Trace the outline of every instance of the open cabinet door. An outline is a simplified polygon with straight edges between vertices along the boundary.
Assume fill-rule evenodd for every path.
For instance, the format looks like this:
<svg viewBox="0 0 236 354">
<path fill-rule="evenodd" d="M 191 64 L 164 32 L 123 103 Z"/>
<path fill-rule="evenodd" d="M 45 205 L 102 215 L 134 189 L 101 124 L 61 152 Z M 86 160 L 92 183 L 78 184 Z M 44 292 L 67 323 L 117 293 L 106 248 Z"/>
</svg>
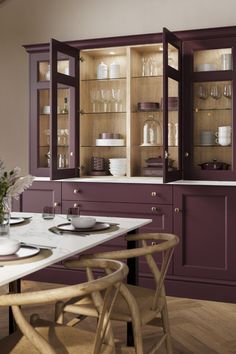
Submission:
<svg viewBox="0 0 236 354">
<path fill-rule="evenodd" d="M 51 84 L 50 89 L 51 111 L 51 119 L 50 130 L 51 134 L 50 143 L 51 158 L 50 165 L 50 179 L 56 179 L 71 178 L 79 175 L 79 118 L 78 114 L 79 100 L 79 50 L 53 39 L 50 40 L 50 66 Z"/>
<path fill-rule="evenodd" d="M 175 35 L 165 28 L 163 30 L 163 119 L 163 124 L 164 132 L 163 130 L 164 152 L 164 163 L 163 182 L 169 182 L 181 179 L 182 177 L 182 158 L 181 154 L 182 138 L 182 96 L 181 92 L 182 80 L 182 59 L 181 42 Z"/>
</svg>

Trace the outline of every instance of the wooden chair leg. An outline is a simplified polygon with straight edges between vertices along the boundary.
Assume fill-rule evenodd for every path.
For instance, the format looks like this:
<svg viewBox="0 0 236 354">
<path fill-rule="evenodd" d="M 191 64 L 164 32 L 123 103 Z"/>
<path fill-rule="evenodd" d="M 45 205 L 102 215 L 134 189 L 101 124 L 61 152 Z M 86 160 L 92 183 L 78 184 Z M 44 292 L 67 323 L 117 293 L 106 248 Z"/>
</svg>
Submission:
<svg viewBox="0 0 236 354">
<path fill-rule="evenodd" d="M 64 302 L 60 301 L 58 301 L 55 306 L 55 322 L 59 324 L 63 324 L 64 318 L 64 310 L 63 312 L 64 306 Z"/>
<path fill-rule="evenodd" d="M 172 346 L 171 337 L 169 321 L 167 306 L 166 304 L 165 304 L 161 312 L 162 321 L 163 325 L 163 330 L 166 335 L 165 345 L 166 347 L 167 354 L 173 354 L 173 350 Z"/>
</svg>

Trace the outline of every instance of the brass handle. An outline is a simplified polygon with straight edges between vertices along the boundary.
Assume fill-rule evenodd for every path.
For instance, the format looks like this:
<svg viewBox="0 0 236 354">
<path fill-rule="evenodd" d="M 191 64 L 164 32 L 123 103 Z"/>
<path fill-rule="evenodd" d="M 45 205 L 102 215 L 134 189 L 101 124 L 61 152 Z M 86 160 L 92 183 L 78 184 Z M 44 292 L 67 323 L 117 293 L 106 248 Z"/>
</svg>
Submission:
<svg viewBox="0 0 236 354">
<path fill-rule="evenodd" d="M 157 195 L 157 193 L 155 192 L 151 192 L 151 196 L 154 197 L 158 196 Z"/>
<path fill-rule="evenodd" d="M 151 207 L 151 211 L 153 212 L 157 212 L 161 214 L 161 209 L 156 207 Z"/>
<path fill-rule="evenodd" d="M 174 212 L 176 213 L 180 213 L 181 211 L 181 209 L 179 208 L 174 208 Z"/>
</svg>

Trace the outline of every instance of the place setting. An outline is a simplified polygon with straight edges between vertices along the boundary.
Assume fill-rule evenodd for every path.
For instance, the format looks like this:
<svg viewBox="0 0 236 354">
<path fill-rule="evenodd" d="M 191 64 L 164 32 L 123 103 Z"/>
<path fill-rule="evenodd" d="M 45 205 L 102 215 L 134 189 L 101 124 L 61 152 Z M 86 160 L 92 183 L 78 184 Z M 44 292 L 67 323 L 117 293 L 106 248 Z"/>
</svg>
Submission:
<svg viewBox="0 0 236 354">
<path fill-rule="evenodd" d="M 52 255 L 52 249 L 47 247 L 25 243 L 20 241 L 21 240 L 12 239 L 8 237 L 0 237 L 0 267 L 7 265 L 13 265 L 33 262 L 41 260 L 46 258 Z"/>
<path fill-rule="evenodd" d="M 50 228 L 49 230 L 54 233 L 59 235 L 63 235 L 64 233 L 68 233 L 73 234 L 79 236 L 87 236 L 91 233 L 95 233 L 110 229 L 113 231 L 117 230 L 118 224 L 112 224 L 107 222 L 97 221 L 95 217 L 89 216 L 84 216 L 80 215 L 80 210 L 76 206 L 72 208 L 68 208 L 67 218 L 68 222 L 59 224 L 59 225 Z"/>
</svg>

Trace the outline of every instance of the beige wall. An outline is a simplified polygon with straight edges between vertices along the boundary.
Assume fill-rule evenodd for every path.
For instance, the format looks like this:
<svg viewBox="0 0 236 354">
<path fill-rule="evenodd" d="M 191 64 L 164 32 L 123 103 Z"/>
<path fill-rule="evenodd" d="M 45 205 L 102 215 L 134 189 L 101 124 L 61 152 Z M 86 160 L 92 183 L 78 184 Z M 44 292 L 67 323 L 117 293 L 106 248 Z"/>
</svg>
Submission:
<svg viewBox="0 0 236 354">
<path fill-rule="evenodd" d="M 21 44 L 47 42 L 51 36 L 60 40 L 68 40 L 157 32 L 161 32 L 163 25 L 171 30 L 178 30 L 236 25 L 235 15 L 236 9 L 236 4 L 235 0 L 218 1 L 214 0 L 88 0 L 5 0 L 0 6 L 0 158 L 4 160 L 7 167 L 20 166 L 24 172 L 28 172 L 28 148 L 29 142 L 28 133 L 28 57 Z"/>
</svg>

